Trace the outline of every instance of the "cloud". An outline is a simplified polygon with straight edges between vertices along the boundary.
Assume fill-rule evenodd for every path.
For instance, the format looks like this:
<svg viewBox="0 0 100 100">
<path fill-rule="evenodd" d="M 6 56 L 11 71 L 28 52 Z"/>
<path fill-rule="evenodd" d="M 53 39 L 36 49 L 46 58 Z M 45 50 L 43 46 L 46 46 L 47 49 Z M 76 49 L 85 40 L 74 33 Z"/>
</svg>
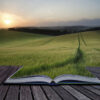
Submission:
<svg viewBox="0 0 100 100">
<path fill-rule="evenodd" d="M 49 21 L 43 22 L 38 25 L 42 26 L 80 26 L 78 25 L 87 26 L 100 26 L 100 18 L 96 19 L 85 19 L 74 21 Z"/>
</svg>

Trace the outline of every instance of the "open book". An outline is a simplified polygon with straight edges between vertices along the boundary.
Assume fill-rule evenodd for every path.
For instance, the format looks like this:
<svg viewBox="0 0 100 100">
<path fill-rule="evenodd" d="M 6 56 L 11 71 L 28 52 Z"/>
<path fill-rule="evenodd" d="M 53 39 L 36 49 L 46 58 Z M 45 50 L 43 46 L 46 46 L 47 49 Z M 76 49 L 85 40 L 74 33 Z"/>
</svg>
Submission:
<svg viewBox="0 0 100 100">
<path fill-rule="evenodd" d="M 47 84 L 51 85 L 64 84 L 100 84 L 100 80 L 97 78 L 88 77 L 76 75 L 69 75 L 65 74 L 67 75 L 61 75 L 53 79 L 52 79 L 49 77 L 41 75 L 30 76 L 26 77 L 16 78 L 11 79 L 13 78 L 8 78 L 5 82 L 5 84 Z"/>
<path fill-rule="evenodd" d="M 50 78 L 50 77 L 43 75 L 36 75 L 24 77 L 15 78 L 11 78 L 15 73 L 19 71 L 22 67 L 21 67 L 15 72 L 7 79 L 6 80 L 4 83 L 7 84 L 47 84 L 52 85 L 67 84 L 100 84 L 100 79 L 98 78 L 86 77 L 88 76 L 73 75 L 69 74 L 61 75 L 53 79 Z M 91 69 L 92 71 L 93 67 L 89 67 L 86 69 L 90 70 Z M 100 69 L 100 68 L 98 69 L 99 71 Z"/>
</svg>

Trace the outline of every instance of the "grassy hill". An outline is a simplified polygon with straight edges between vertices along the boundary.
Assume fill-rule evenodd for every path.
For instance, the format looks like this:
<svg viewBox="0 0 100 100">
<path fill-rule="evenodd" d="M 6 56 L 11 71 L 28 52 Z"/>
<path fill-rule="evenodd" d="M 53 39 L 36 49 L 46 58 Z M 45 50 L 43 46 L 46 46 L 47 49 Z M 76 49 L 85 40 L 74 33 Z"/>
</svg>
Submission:
<svg viewBox="0 0 100 100">
<path fill-rule="evenodd" d="M 78 42 L 77 38 L 78 34 L 69 34 L 58 36 L 51 36 L 35 34 L 30 34 L 22 32 L 10 31 L 4 30 L 0 30 L 0 65 L 21 65 L 24 67 L 16 74 L 15 75 L 16 77 L 30 75 L 39 75 L 37 74 L 43 75 L 47 75 L 53 78 L 61 74 L 77 74 L 87 76 L 92 76 L 89 72 L 85 70 L 85 67 L 88 66 L 100 66 L 100 31 L 96 31 L 84 32 L 82 34 L 85 39 L 87 46 L 85 46 L 81 41 L 81 49 L 83 53 L 83 55 L 81 59 L 76 63 L 74 62 L 76 54 L 76 51 L 78 46 Z"/>
</svg>

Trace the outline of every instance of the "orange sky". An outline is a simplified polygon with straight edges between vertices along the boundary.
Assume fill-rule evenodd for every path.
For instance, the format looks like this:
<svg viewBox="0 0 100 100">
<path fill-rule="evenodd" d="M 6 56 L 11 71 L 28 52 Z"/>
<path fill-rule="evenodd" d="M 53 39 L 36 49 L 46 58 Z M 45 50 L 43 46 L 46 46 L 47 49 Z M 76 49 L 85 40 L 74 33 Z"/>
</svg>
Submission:
<svg viewBox="0 0 100 100">
<path fill-rule="evenodd" d="M 24 25 L 26 24 L 26 26 L 29 21 L 27 21 L 21 17 L 19 17 L 19 16 L 8 13 L 0 13 L 0 20 L 1 18 L 0 22 L 0 26 L 7 28 L 10 27 L 14 27 Z M 6 22 L 7 20 L 11 22 L 8 24 Z"/>
</svg>

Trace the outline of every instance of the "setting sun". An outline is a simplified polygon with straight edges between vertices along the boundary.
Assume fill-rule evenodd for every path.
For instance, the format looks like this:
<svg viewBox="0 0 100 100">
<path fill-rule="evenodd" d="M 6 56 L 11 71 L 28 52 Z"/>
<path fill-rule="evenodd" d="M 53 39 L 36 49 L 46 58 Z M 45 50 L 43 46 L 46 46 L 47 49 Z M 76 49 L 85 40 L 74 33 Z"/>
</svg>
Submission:
<svg viewBox="0 0 100 100">
<path fill-rule="evenodd" d="M 4 23 L 8 25 L 12 24 L 11 23 L 11 20 L 7 19 L 8 20 L 4 20 Z"/>
<path fill-rule="evenodd" d="M 25 20 L 24 19 L 24 18 L 18 15 L 16 15 L 9 13 L 0 13 L 0 27 L 2 27 L 7 28 L 20 26 L 25 25 L 25 23 L 29 22 Z"/>
</svg>

